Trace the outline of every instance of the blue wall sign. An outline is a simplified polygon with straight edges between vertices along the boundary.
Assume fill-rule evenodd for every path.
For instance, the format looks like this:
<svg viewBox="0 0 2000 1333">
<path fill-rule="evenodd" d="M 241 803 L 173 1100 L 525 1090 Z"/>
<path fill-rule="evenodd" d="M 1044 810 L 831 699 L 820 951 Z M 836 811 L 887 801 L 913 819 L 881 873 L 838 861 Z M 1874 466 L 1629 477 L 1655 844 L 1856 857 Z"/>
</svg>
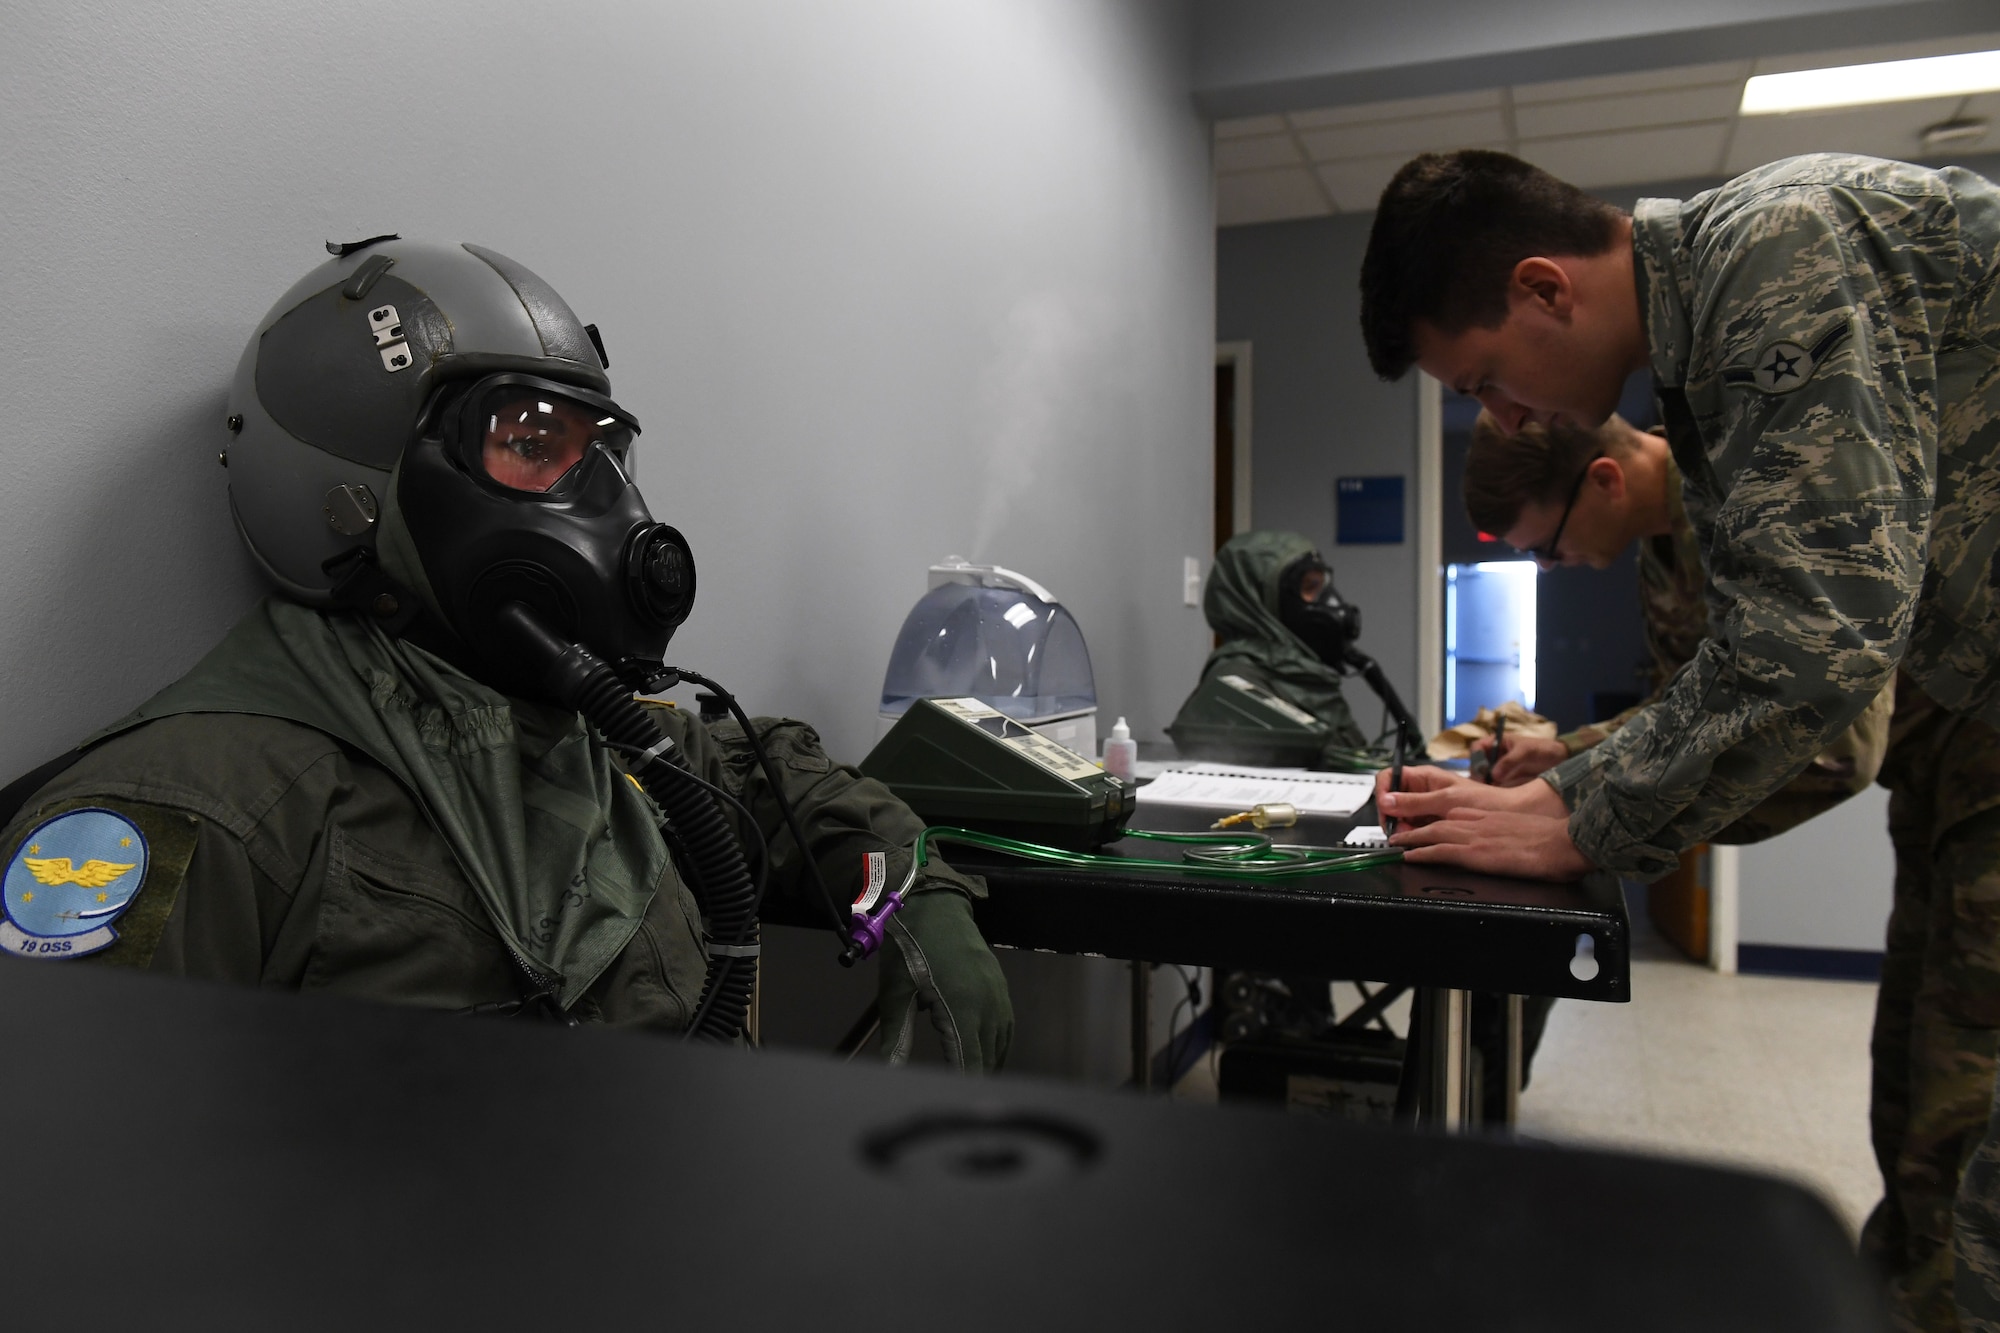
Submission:
<svg viewBox="0 0 2000 1333">
<path fill-rule="evenodd" d="M 1398 544 L 1404 541 L 1404 476 L 1341 477 L 1336 480 L 1336 542 L 1341 545 L 1362 544 Z"/>
</svg>

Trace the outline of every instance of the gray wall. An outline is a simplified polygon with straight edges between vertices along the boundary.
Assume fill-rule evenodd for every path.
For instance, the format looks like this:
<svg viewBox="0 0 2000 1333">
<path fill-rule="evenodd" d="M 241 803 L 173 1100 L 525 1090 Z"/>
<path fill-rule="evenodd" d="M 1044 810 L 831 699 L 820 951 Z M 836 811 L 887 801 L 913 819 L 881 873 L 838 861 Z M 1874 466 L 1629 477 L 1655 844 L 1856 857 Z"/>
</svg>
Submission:
<svg viewBox="0 0 2000 1333">
<path fill-rule="evenodd" d="M 1413 712 L 1419 708 L 1416 691 L 1415 449 L 1417 393 L 1415 376 L 1397 384 L 1382 384 L 1369 368 L 1360 338 L 1357 279 L 1372 214 L 1221 229 L 1217 241 L 1217 339 L 1252 343 L 1252 521 L 1255 528 L 1296 530 L 1316 542 L 1335 568 L 1336 586 L 1363 610 L 1362 648 L 1376 658 Z M 1405 476 L 1405 541 L 1400 545 L 1335 546 L 1334 480 L 1343 476 Z M 1359 679 L 1346 682 L 1347 697 L 1363 730 L 1371 733 L 1382 711 L 1372 692 Z"/>
<path fill-rule="evenodd" d="M 1741 885 L 1738 934 L 1743 943 L 1878 951 L 1884 948 L 1886 922 L 1892 898 L 1894 854 L 1887 832 L 1888 791 L 1874 786 L 1809 823 L 1765 843 L 1742 847 L 1738 866 Z"/>
<path fill-rule="evenodd" d="M 1188 96 L 1188 8 L 1142 0 L 893 0 L 547 5 L 505 0 L 476 4 L 12 3 L 0 48 L 0 252 L 8 257 L 0 352 L 10 383 L 9 484 L 0 490 L 0 681 L 9 702 L 0 773 L 19 772 L 132 706 L 188 667 L 259 593 L 228 521 L 220 449 L 225 384 L 252 325 L 285 287 L 324 256 L 319 243 L 386 232 L 486 243 L 536 269 L 606 334 L 617 394 L 643 421 L 641 478 L 656 514 L 683 527 L 697 552 L 703 591 L 675 655 L 732 685 L 753 709 L 807 716 L 845 759 L 865 751 L 888 648 L 932 561 L 950 552 L 1024 568 L 1069 600 L 1094 650 L 1102 699 L 1150 737 L 1171 717 L 1206 651 L 1200 613 L 1180 606 L 1180 562 L 1207 534 L 1213 261 L 1207 133 Z"/>
</svg>

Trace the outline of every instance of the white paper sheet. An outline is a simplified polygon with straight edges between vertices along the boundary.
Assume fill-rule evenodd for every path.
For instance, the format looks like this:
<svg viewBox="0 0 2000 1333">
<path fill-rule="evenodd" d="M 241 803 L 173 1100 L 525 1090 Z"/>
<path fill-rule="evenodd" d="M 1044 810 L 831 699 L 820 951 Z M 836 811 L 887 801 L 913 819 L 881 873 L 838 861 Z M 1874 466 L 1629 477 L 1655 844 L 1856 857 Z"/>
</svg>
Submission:
<svg viewBox="0 0 2000 1333">
<path fill-rule="evenodd" d="M 1183 770 L 1166 773 L 1138 790 L 1138 802 L 1230 811 L 1247 810 L 1258 804 L 1289 803 L 1304 813 L 1347 818 L 1369 800 L 1373 789 L 1373 776 L 1314 772 L 1302 769 L 1264 769 L 1203 762 Z"/>
</svg>

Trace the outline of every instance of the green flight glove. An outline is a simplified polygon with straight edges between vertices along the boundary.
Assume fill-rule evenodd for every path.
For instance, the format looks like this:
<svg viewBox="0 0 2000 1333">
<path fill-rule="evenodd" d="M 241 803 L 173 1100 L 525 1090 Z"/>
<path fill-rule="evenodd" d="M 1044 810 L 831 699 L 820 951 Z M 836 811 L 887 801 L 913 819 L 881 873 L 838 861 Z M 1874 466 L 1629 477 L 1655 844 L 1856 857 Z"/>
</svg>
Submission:
<svg viewBox="0 0 2000 1333">
<path fill-rule="evenodd" d="M 976 927 L 969 899 L 954 889 L 937 887 L 914 892 L 891 918 L 882 953 L 878 1007 L 881 1023 L 881 1052 L 890 1063 L 904 1063 L 910 1054 L 917 1009 L 924 1010 L 960 1071 L 996 1072 L 1004 1064 L 1015 1020 L 1006 981 L 993 954 Z"/>
</svg>

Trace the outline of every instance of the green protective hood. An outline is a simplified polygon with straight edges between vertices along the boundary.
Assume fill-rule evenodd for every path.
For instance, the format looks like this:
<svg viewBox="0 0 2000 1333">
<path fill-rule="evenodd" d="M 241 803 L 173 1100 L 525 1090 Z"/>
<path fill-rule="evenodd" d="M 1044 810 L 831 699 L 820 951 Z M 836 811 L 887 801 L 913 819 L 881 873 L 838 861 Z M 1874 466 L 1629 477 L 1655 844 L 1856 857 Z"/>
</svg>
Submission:
<svg viewBox="0 0 2000 1333">
<path fill-rule="evenodd" d="M 1223 639 L 1205 663 L 1202 679 L 1225 673 L 1247 674 L 1309 712 L 1333 730 L 1332 745 L 1359 748 L 1367 743 L 1356 725 L 1341 689 L 1342 676 L 1323 662 L 1282 622 L 1278 614 L 1280 575 L 1293 563 L 1317 548 L 1299 533 L 1255 530 L 1232 538 L 1217 551 L 1202 606 L 1209 625 Z"/>
<path fill-rule="evenodd" d="M 577 715 L 509 699 L 414 645 L 391 638 L 363 618 L 317 611 L 274 597 L 252 610 L 192 671 L 93 740 L 169 715 L 211 712 L 261 715 L 312 727 L 374 760 L 402 783 L 449 846 L 505 942 L 568 1007 L 585 992 L 635 933 L 669 861 L 650 803 L 624 776 L 600 737 Z"/>
</svg>

